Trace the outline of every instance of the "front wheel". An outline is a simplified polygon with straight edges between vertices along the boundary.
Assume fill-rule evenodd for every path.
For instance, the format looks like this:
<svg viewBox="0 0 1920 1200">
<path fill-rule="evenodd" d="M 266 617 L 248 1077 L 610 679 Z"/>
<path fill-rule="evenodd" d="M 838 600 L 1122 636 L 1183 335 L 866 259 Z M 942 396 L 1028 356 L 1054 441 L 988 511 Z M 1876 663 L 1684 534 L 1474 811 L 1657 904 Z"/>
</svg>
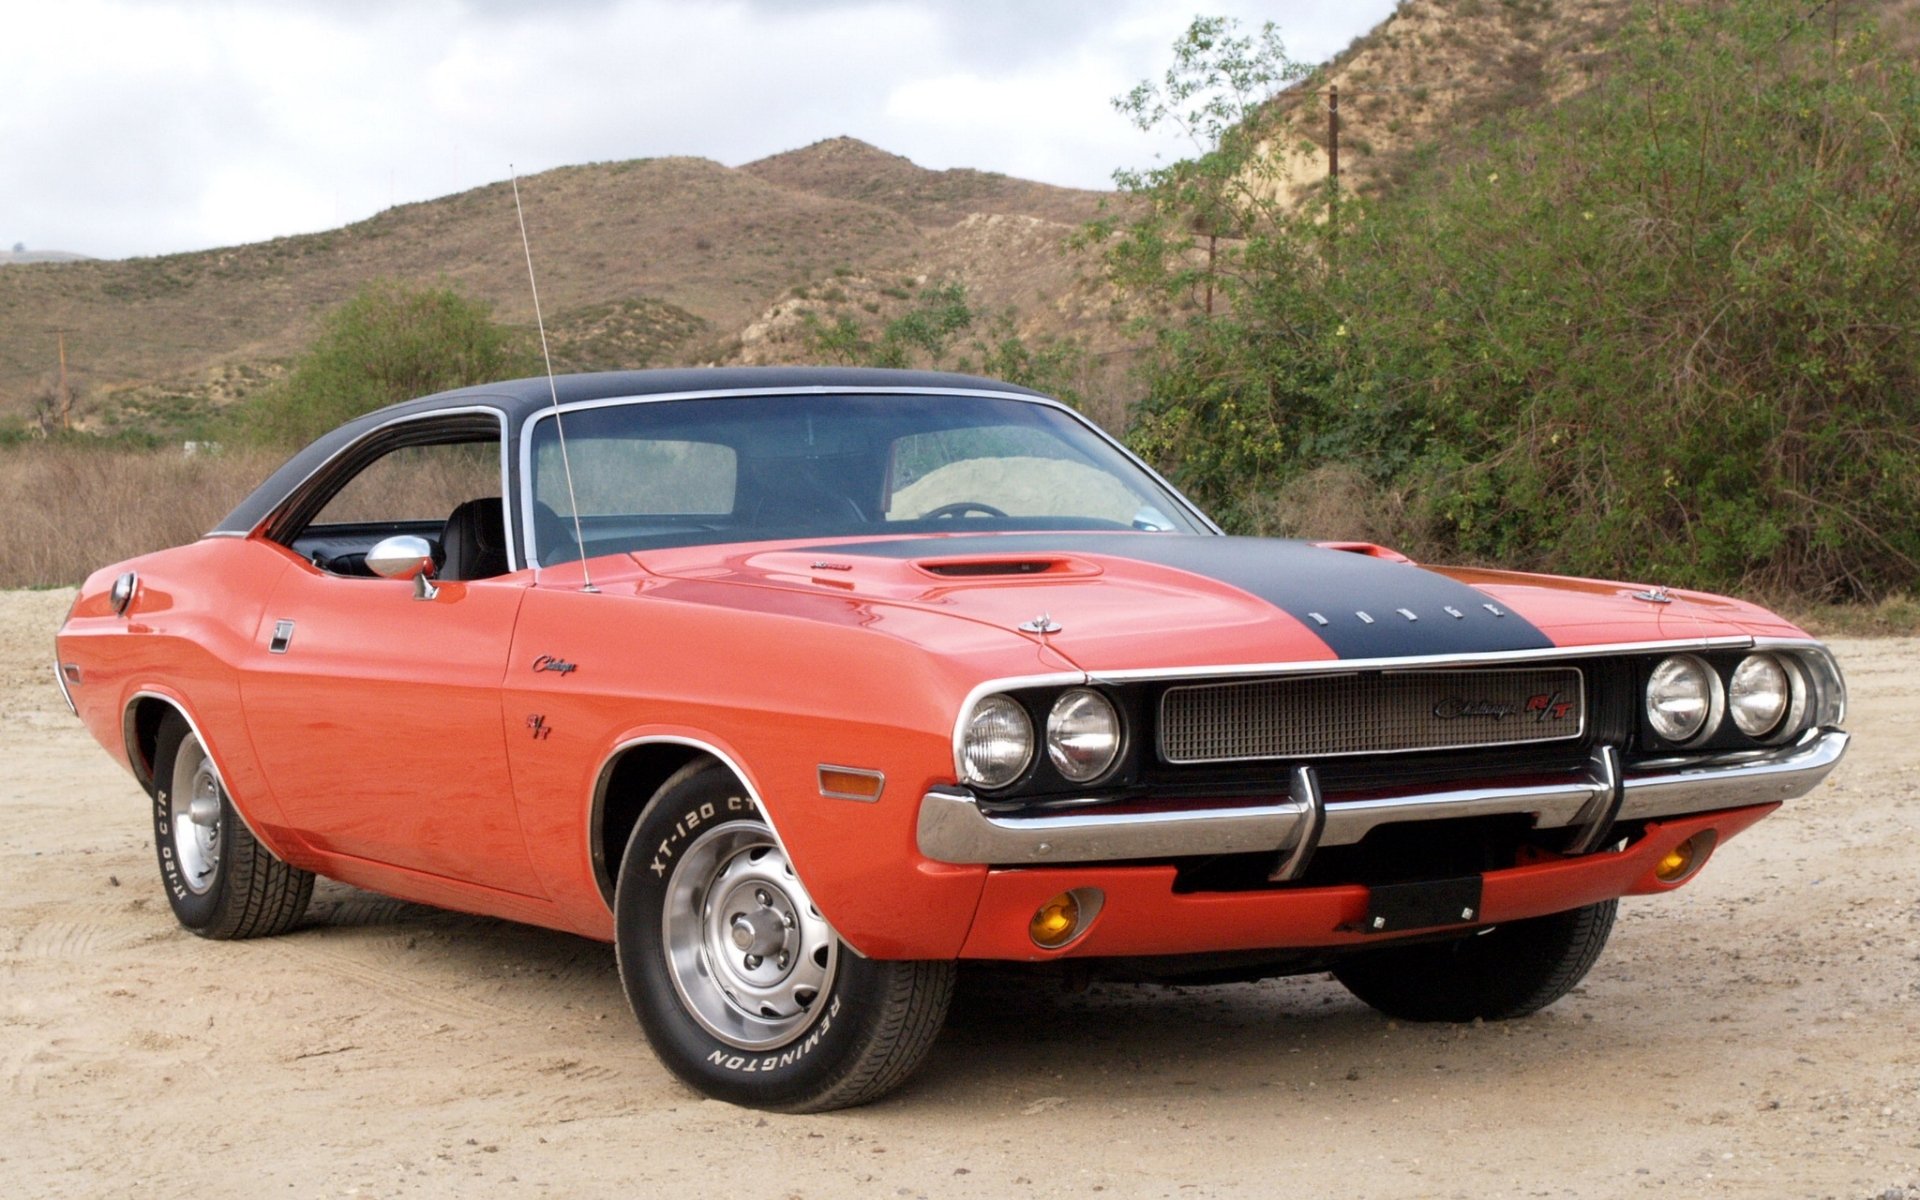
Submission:
<svg viewBox="0 0 1920 1200">
<path fill-rule="evenodd" d="M 153 780 L 155 844 L 162 883 L 175 916 L 182 925 L 203 938 L 226 940 L 275 935 L 291 929 L 306 912 L 314 885 L 314 875 L 283 862 L 258 842 L 232 806 L 207 751 L 185 719 L 170 712 L 159 725 Z"/>
<path fill-rule="evenodd" d="M 1382 948 L 1347 959 L 1334 966 L 1333 975 L 1359 999 L 1388 1016 L 1415 1021 L 1505 1020 L 1533 1014 L 1566 995 L 1585 976 L 1602 951 L 1614 922 L 1618 901 L 1610 900 L 1578 909 L 1500 925 L 1476 935 L 1444 942 Z"/>
<path fill-rule="evenodd" d="M 816 908 L 762 815 L 731 773 L 714 763 L 694 763 L 671 778 L 654 798 L 628 841 L 616 888 L 616 951 L 624 990 L 658 1056 L 677 1076 L 708 1096 L 751 1107 L 797 1112 L 823 1111 L 868 1103 L 901 1085 L 926 1057 L 941 1027 L 952 992 L 954 963 L 865 960 L 843 944 Z"/>
</svg>

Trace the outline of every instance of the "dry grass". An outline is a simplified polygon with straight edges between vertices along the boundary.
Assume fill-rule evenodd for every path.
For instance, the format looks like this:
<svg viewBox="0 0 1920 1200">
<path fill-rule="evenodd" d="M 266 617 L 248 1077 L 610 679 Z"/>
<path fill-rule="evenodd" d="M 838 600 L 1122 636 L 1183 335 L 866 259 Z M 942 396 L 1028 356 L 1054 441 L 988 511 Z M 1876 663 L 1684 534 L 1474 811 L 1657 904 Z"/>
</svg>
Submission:
<svg viewBox="0 0 1920 1200">
<path fill-rule="evenodd" d="M 215 455 L 184 455 L 178 450 L 135 452 L 68 446 L 36 446 L 0 452 L 0 551 L 0 588 L 75 586 L 95 569 L 140 554 L 194 540 L 213 526 L 283 459 L 278 453 L 239 450 Z"/>
<path fill-rule="evenodd" d="M 180 450 L 134 451 L 67 446 L 32 446 L 0 451 L 0 508 L 8 517 L 0 526 L 0 588 L 36 588 L 78 585 L 92 571 L 127 558 L 195 540 L 212 528 L 284 459 L 281 452 L 236 448 L 213 454 L 184 455 Z M 499 465 L 495 454 L 472 447 L 434 447 L 397 452 L 364 473 L 321 514 L 320 521 L 389 520 L 443 520 L 461 501 L 500 493 Z"/>
</svg>

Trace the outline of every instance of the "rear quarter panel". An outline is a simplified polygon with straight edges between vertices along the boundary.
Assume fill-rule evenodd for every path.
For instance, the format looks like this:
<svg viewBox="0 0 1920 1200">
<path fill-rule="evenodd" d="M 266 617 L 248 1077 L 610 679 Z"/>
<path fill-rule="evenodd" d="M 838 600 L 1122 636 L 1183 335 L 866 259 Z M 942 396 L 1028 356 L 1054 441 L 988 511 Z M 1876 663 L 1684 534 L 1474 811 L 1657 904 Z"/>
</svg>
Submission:
<svg viewBox="0 0 1920 1200">
<path fill-rule="evenodd" d="M 299 841 L 289 830 L 253 752 L 240 704 L 239 667 L 258 638 L 266 601 L 288 560 L 282 549 L 240 538 L 210 538 L 101 569 L 88 578 L 55 642 L 60 663 L 78 665 L 82 681 L 70 691 L 84 724 L 110 755 L 141 777 L 151 765 L 131 759 L 123 721 L 128 708 L 142 692 L 163 697 L 185 712 L 202 735 L 234 803 L 249 826 L 276 854 L 295 862 L 301 859 Z M 114 614 L 109 594 L 115 580 L 129 570 L 138 573 L 138 588 L 125 616 Z"/>
</svg>

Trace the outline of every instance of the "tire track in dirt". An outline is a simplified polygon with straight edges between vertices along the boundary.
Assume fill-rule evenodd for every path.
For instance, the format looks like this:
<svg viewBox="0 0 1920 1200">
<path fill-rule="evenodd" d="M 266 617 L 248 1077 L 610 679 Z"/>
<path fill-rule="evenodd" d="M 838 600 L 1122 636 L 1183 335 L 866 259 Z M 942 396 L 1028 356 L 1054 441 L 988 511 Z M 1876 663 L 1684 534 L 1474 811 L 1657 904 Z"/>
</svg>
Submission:
<svg viewBox="0 0 1920 1200">
<path fill-rule="evenodd" d="M 311 933 L 261 941 L 248 947 L 273 956 L 303 972 L 312 972 L 342 983 L 357 985 L 396 1003 L 442 1016 L 490 1024 L 524 1015 L 514 1009 L 448 990 L 444 980 L 387 968 L 363 955 L 324 946 L 321 938 Z"/>
<path fill-rule="evenodd" d="M 27 927 L 9 957 L 27 963 L 42 961 L 82 961 L 128 950 L 169 938 L 173 932 L 170 928 L 160 929 L 129 925 L 126 920 L 128 910 L 125 904 L 87 906 L 95 915 L 88 915 L 87 909 L 63 908 L 61 914 L 44 918 Z"/>
</svg>

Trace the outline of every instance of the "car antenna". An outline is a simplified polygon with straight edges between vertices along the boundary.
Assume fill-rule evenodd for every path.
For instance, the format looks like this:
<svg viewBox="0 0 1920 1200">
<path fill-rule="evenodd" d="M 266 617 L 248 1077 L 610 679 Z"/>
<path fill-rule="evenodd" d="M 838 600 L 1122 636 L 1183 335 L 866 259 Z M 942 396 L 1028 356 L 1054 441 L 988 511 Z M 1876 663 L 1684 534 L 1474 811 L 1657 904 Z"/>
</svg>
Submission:
<svg viewBox="0 0 1920 1200">
<path fill-rule="evenodd" d="M 529 240 L 517 183 L 517 172 L 510 162 L 509 167 L 512 190 L 527 267 L 530 287 L 555 421 L 576 546 L 579 550 L 583 581 L 582 591 L 590 593 L 598 592 L 591 579 L 565 434 L 563 414 L 557 396 L 557 389 L 537 289 Z M 537 561 L 532 564 L 537 582 L 539 567 Z"/>
</svg>

